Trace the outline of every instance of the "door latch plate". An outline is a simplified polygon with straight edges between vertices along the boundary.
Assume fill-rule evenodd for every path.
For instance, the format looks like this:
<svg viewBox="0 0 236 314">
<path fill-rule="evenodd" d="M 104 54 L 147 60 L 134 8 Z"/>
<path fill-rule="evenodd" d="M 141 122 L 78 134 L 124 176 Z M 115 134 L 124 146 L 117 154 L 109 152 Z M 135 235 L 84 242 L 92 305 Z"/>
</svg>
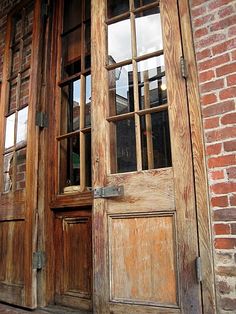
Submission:
<svg viewBox="0 0 236 314">
<path fill-rule="evenodd" d="M 124 187 L 122 186 L 108 186 L 106 187 L 99 187 L 94 189 L 94 198 L 110 198 L 122 196 L 124 195 Z"/>
</svg>

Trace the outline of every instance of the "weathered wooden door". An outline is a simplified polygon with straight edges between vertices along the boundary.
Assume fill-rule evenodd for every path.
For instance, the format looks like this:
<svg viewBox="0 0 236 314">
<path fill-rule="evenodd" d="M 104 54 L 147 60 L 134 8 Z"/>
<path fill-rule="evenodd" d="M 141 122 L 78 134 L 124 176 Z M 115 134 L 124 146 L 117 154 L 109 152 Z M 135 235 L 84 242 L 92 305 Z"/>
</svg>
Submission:
<svg viewBox="0 0 236 314">
<path fill-rule="evenodd" d="M 111 313 L 115 314 L 128 313 L 181 313 L 192 314 L 201 313 L 201 297 L 200 286 L 197 281 L 195 262 L 198 255 L 198 243 L 196 219 L 193 171 L 188 109 L 185 80 L 181 65 L 182 50 L 177 0 L 121 1 L 92 0 L 92 113 L 93 180 L 95 191 L 93 235 L 94 257 L 94 313 Z M 120 188 L 124 195 L 117 196 Z"/>
<path fill-rule="evenodd" d="M 37 171 L 38 131 L 35 122 L 35 118 L 37 99 L 37 90 L 38 60 L 37 55 L 40 45 L 39 37 L 40 31 L 40 1 L 22 1 L 22 3 L 8 18 L 4 63 L 4 68 L 0 112 L 0 187 L 1 194 L 0 199 L 0 301 L 31 308 L 35 308 L 37 303 L 36 288 L 36 281 L 37 267 L 33 264 L 36 248 L 37 216 Z"/>
</svg>

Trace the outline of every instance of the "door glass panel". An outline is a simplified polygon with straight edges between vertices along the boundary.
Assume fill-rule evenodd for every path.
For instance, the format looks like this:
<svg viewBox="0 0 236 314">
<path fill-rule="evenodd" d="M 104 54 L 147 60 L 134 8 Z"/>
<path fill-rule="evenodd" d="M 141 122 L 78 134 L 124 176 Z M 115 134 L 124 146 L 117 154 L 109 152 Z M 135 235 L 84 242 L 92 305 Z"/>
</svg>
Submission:
<svg viewBox="0 0 236 314">
<path fill-rule="evenodd" d="M 110 111 L 110 115 L 112 116 L 134 111 L 134 107 L 133 84 L 133 76 L 132 65 L 125 65 L 127 66 L 120 67 L 109 71 L 109 95 Z"/>
<path fill-rule="evenodd" d="M 80 80 L 78 80 L 73 82 L 73 131 L 79 129 L 80 125 L 80 91 L 81 87 L 80 84 Z"/>
<path fill-rule="evenodd" d="M 167 92 L 166 81 L 164 60 L 164 56 L 162 54 L 161 56 L 152 58 L 139 62 L 138 63 L 138 68 L 139 90 L 139 97 L 140 109 L 145 109 L 162 105 L 167 103 Z"/>
<path fill-rule="evenodd" d="M 108 25 L 108 62 L 109 64 L 113 64 L 129 59 L 131 59 L 132 54 L 131 49 L 131 28 L 130 21 L 131 20 L 127 19 L 110 25 Z"/>
<path fill-rule="evenodd" d="M 129 11 L 129 0 L 119 0 L 121 1 L 113 0 L 109 0 L 107 1 L 108 11 L 108 18 L 111 18 L 127 12 Z"/>
<path fill-rule="evenodd" d="M 137 169 L 136 164 L 136 155 L 135 132 L 135 126 L 134 119 L 127 119 L 119 121 L 110 124 L 111 132 L 111 163 L 112 173 L 118 173 L 134 171 Z"/>
<path fill-rule="evenodd" d="M 20 190 L 25 189 L 26 177 L 26 148 L 19 150 L 16 153 L 16 190 Z"/>
<path fill-rule="evenodd" d="M 18 110 L 17 127 L 17 138 L 16 142 L 17 144 L 21 144 L 25 142 L 27 137 L 27 131 L 28 113 L 28 107 L 25 107 L 25 108 L 19 111 Z"/>
<path fill-rule="evenodd" d="M 135 9 L 136 8 L 138 8 L 145 5 L 153 3 L 159 1 L 157 0 L 134 0 Z"/>
<path fill-rule="evenodd" d="M 6 193 L 10 192 L 12 189 L 13 170 L 13 153 L 12 153 L 4 156 L 4 166 L 3 183 L 3 192 Z"/>
<path fill-rule="evenodd" d="M 6 118 L 6 127 L 5 144 L 5 149 L 9 148 L 13 146 L 14 146 L 14 142 L 15 126 L 15 113 Z"/>
<path fill-rule="evenodd" d="M 87 187 L 91 187 L 92 185 L 91 168 L 91 133 L 86 133 L 85 136 L 85 155 L 86 165 L 85 163 L 86 172 L 85 170 L 86 176 L 85 180 L 86 186 Z"/>
<path fill-rule="evenodd" d="M 155 9 L 149 10 L 139 14 L 137 14 L 135 19 L 137 43 L 137 55 L 139 56 L 158 51 L 163 49 L 162 31 L 161 24 L 160 14 L 159 7 Z"/>
<path fill-rule="evenodd" d="M 141 117 L 141 128 L 142 156 L 143 168 L 144 170 L 157 168 L 170 167 L 171 165 L 171 157 L 170 138 L 169 129 L 168 112 L 165 111 L 146 115 Z"/>
<path fill-rule="evenodd" d="M 85 127 L 90 127 L 91 125 L 91 75 L 87 75 L 89 76 L 86 76 L 86 93 L 85 110 Z"/>
<path fill-rule="evenodd" d="M 77 29 L 64 36 L 63 41 L 64 55 L 65 65 L 67 65 L 67 64 L 75 61 L 81 57 L 81 27 Z"/>
<path fill-rule="evenodd" d="M 63 28 L 64 33 L 72 29 L 81 23 L 82 19 L 82 9 L 81 11 L 82 0 L 71 0 L 69 1 L 64 1 L 64 30 Z"/>
</svg>

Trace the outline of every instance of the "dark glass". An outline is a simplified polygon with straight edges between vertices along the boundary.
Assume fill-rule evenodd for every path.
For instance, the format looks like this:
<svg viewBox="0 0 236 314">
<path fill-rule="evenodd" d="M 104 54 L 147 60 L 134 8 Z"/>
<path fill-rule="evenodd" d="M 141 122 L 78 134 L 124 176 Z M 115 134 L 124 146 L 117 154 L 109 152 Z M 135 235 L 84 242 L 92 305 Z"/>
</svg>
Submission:
<svg viewBox="0 0 236 314">
<path fill-rule="evenodd" d="M 129 11 L 129 0 L 118 0 L 120 1 L 114 0 L 107 0 L 107 6 L 108 18 L 111 18 L 127 12 Z"/>
<path fill-rule="evenodd" d="M 28 113 L 28 106 L 18 111 L 17 120 L 17 135 L 16 144 L 22 144 L 26 142 L 27 136 L 27 131 Z"/>
<path fill-rule="evenodd" d="M 139 62 L 138 63 L 139 96 L 140 109 L 146 109 L 151 107 L 155 107 L 167 103 L 167 90 L 166 81 L 164 60 L 164 56 L 162 54 L 161 56 L 152 58 Z"/>
<path fill-rule="evenodd" d="M 109 96 L 110 112 L 110 116 L 122 114 L 134 111 L 134 107 L 133 84 L 133 76 L 132 65 L 127 65 L 122 67 L 114 69 L 109 71 Z"/>
<path fill-rule="evenodd" d="M 22 61 L 21 68 L 24 69 L 30 66 L 31 58 L 32 47 L 32 43 L 31 38 L 24 43 L 23 51 L 22 56 Z"/>
<path fill-rule="evenodd" d="M 85 180 L 86 184 L 87 187 L 91 187 L 92 185 L 91 166 L 91 133 L 86 133 L 85 136 L 85 170 L 86 176 Z"/>
<path fill-rule="evenodd" d="M 17 151 L 16 154 L 16 190 L 20 190 L 25 188 L 26 184 L 26 155 L 27 151 L 26 148 L 24 148 L 22 149 Z"/>
<path fill-rule="evenodd" d="M 62 47 L 64 51 L 64 57 L 65 65 L 69 64 L 76 61 L 77 60 L 81 57 L 81 27 L 69 33 L 65 36 L 63 36 L 63 45 Z"/>
<path fill-rule="evenodd" d="M 4 158 L 3 181 L 3 192 L 6 193 L 10 192 L 12 189 L 13 171 L 13 153 L 11 153 L 4 156 Z"/>
<path fill-rule="evenodd" d="M 11 74 L 15 74 L 19 72 L 20 68 L 20 52 L 19 48 L 14 50 L 13 49 L 12 56 L 12 65 Z"/>
<path fill-rule="evenodd" d="M 85 55 L 91 54 L 91 25 L 90 21 L 86 23 L 85 28 Z"/>
<path fill-rule="evenodd" d="M 90 0 L 86 0 L 85 3 L 85 19 L 87 20 L 91 18 L 91 1 Z"/>
<path fill-rule="evenodd" d="M 161 111 L 163 112 L 148 114 L 141 117 L 141 130 L 142 150 L 142 154 L 143 170 L 158 168 L 170 167 L 172 163 L 171 159 L 171 155 L 170 136 L 169 128 L 168 111 Z M 149 156 L 147 155 L 149 151 Z"/>
<path fill-rule="evenodd" d="M 20 13 L 19 15 L 15 16 L 14 19 L 14 29 L 13 44 L 14 44 L 19 41 L 22 36 L 22 17 Z"/>
<path fill-rule="evenodd" d="M 64 33 L 72 29 L 78 25 L 82 22 L 82 0 L 69 0 L 71 1 L 65 0 L 64 3 L 64 24 L 63 31 Z"/>
<path fill-rule="evenodd" d="M 85 109 L 85 127 L 90 127 L 91 125 L 91 75 L 87 75 L 89 76 L 86 76 L 86 92 Z"/>
<path fill-rule="evenodd" d="M 33 5 L 31 5 L 31 6 L 27 8 L 27 11 L 25 16 L 24 27 L 24 34 L 29 34 L 27 33 L 32 32 L 33 26 L 33 18 L 34 14 Z"/>
<path fill-rule="evenodd" d="M 15 140 L 15 135 L 14 137 L 15 131 L 15 113 L 6 118 L 6 126 L 5 143 L 5 149 L 7 149 L 13 146 L 14 146 Z"/>
<path fill-rule="evenodd" d="M 77 185 L 77 187 L 80 183 L 80 143 L 79 136 L 77 137 L 71 137 L 60 141 L 60 186 L 61 192 L 64 192 L 64 188 L 68 186 L 72 186 Z"/>
<path fill-rule="evenodd" d="M 16 110 L 16 106 L 17 94 L 17 79 L 15 79 L 11 81 L 9 85 L 9 101 L 8 112 L 12 112 L 12 111 Z"/>
<path fill-rule="evenodd" d="M 21 81 L 20 94 L 20 107 L 21 107 L 25 106 L 29 104 L 29 99 L 30 77 L 30 73 L 29 71 L 25 71 L 22 75 Z"/>
<path fill-rule="evenodd" d="M 136 8 L 138 8 L 142 6 L 156 2 L 158 1 L 156 0 L 134 0 L 135 9 Z"/>
<path fill-rule="evenodd" d="M 108 25 L 108 62 L 109 64 L 113 64 L 129 59 L 131 59 L 132 55 L 131 46 L 131 29 L 130 20 L 126 19 L 110 25 Z"/>
<path fill-rule="evenodd" d="M 81 72 L 81 60 L 78 60 L 78 61 L 65 65 L 64 70 L 64 77 L 68 77 L 73 76 L 73 75 Z"/>
<path fill-rule="evenodd" d="M 85 56 L 85 68 L 86 70 L 91 68 L 91 56 L 89 55 L 87 56 Z"/>
<path fill-rule="evenodd" d="M 160 13 L 159 8 L 149 10 L 142 13 L 137 14 L 135 20 L 136 31 L 137 51 L 137 55 L 139 56 L 158 51 L 163 49 L 162 31 Z"/>
<path fill-rule="evenodd" d="M 128 119 L 119 121 L 110 124 L 111 130 L 111 154 L 112 166 L 111 173 L 120 173 L 134 171 L 137 169 L 136 162 L 136 151 L 135 128 L 135 124 L 133 119 Z"/>
</svg>

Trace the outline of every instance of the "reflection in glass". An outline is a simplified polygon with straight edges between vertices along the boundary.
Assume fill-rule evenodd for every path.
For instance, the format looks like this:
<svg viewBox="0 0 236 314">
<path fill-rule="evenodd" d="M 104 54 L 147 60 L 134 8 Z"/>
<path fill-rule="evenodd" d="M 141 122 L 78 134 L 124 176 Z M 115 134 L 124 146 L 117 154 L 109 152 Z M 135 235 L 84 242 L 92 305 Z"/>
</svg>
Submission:
<svg viewBox="0 0 236 314">
<path fill-rule="evenodd" d="M 14 141 L 15 117 L 15 113 L 6 118 L 6 126 L 5 143 L 5 149 L 9 148 L 13 146 L 14 146 Z"/>
<path fill-rule="evenodd" d="M 85 109 L 85 127 L 90 127 L 91 125 L 91 75 L 87 75 L 89 76 L 86 76 L 86 92 Z"/>
<path fill-rule="evenodd" d="M 131 49 L 131 30 L 130 21 L 131 20 L 127 19 L 110 25 L 108 25 L 108 60 L 109 64 L 113 64 L 129 59 L 131 59 L 132 54 Z"/>
<path fill-rule="evenodd" d="M 131 65 L 125 65 L 127 66 L 120 67 L 109 71 L 109 94 L 110 112 L 110 116 L 122 114 L 129 112 L 134 111 L 134 107 L 133 86 L 133 74 Z"/>
<path fill-rule="evenodd" d="M 8 112 L 11 112 L 16 109 L 16 103 L 17 91 L 16 93 L 17 89 L 17 82 L 15 78 L 14 80 L 10 82 L 9 100 Z"/>
<path fill-rule="evenodd" d="M 142 158 L 143 168 L 144 170 L 156 168 L 171 167 L 171 159 L 170 136 L 169 130 L 168 111 L 162 111 L 162 112 L 150 114 L 141 117 L 141 122 Z"/>
<path fill-rule="evenodd" d="M 145 11 L 145 15 L 142 13 L 136 15 L 135 22 L 136 26 L 137 48 L 137 55 L 139 56 L 158 51 L 163 49 L 162 31 L 161 24 L 161 20 L 160 16 L 159 9 L 154 9 L 150 11 Z"/>
<path fill-rule="evenodd" d="M 81 27 L 69 33 L 65 36 L 63 36 L 63 44 L 64 54 L 65 66 L 66 66 L 71 63 L 74 62 L 81 57 Z"/>
<path fill-rule="evenodd" d="M 91 167 L 91 133 L 86 133 L 85 136 L 85 174 L 86 176 L 85 181 L 86 187 L 91 187 L 92 185 Z"/>
<path fill-rule="evenodd" d="M 135 8 L 138 8 L 145 5 L 152 3 L 157 2 L 157 0 L 134 0 Z"/>
<path fill-rule="evenodd" d="M 80 91 L 81 87 L 80 84 L 80 80 L 77 80 L 73 82 L 73 114 L 72 112 L 73 118 L 73 127 L 72 131 L 78 130 L 80 127 Z M 70 116 L 70 113 L 69 114 Z"/>
<path fill-rule="evenodd" d="M 135 124 L 133 119 L 128 119 L 119 121 L 110 124 L 111 136 L 111 173 L 118 173 L 134 171 L 136 170 L 136 152 L 135 129 Z"/>
<path fill-rule="evenodd" d="M 29 98 L 30 78 L 29 73 L 27 70 L 22 76 L 21 82 L 20 93 L 20 107 L 24 106 L 29 104 Z"/>
<path fill-rule="evenodd" d="M 13 170 L 13 155 L 12 153 L 4 156 L 4 160 L 3 179 L 3 192 L 6 193 L 10 192 L 12 189 Z"/>
<path fill-rule="evenodd" d="M 64 188 L 68 186 L 80 185 L 80 142 L 79 137 L 72 137 L 60 141 L 60 186 L 61 192 L 64 192 Z"/>
<path fill-rule="evenodd" d="M 16 143 L 18 144 L 26 141 L 27 137 L 27 131 L 28 113 L 28 107 L 25 107 L 25 108 L 18 111 L 17 126 L 17 138 Z"/>
<path fill-rule="evenodd" d="M 108 11 L 108 18 L 111 18 L 129 11 L 129 0 L 118 0 L 120 1 L 114 0 L 109 0 L 107 1 Z"/>
<path fill-rule="evenodd" d="M 12 71 L 11 69 L 12 74 L 15 73 L 17 73 L 19 71 L 20 67 L 20 51 L 18 47 L 18 50 L 13 51 L 12 54 Z"/>
<path fill-rule="evenodd" d="M 29 65 L 30 67 L 31 57 L 32 43 L 32 39 L 29 40 L 31 41 L 26 44 L 24 44 L 22 59 L 22 63 L 21 65 L 22 69 L 24 69 L 28 67 Z"/>
<path fill-rule="evenodd" d="M 146 109 L 151 107 L 155 107 L 167 103 L 167 90 L 166 81 L 164 60 L 164 56 L 162 54 L 161 56 L 152 58 L 139 62 L 138 63 L 138 68 L 139 90 L 139 101 L 141 109 Z"/>
<path fill-rule="evenodd" d="M 26 182 L 26 148 L 22 149 L 21 149 L 16 152 L 16 190 L 20 190 L 25 188 Z"/>
<path fill-rule="evenodd" d="M 70 30 L 76 26 L 81 23 L 82 19 L 81 12 L 82 14 L 81 6 L 82 8 L 82 0 L 72 0 L 68 1 L 64 1 L 64 24 L 63 31 L 66 32 Z"/>
</svg>

